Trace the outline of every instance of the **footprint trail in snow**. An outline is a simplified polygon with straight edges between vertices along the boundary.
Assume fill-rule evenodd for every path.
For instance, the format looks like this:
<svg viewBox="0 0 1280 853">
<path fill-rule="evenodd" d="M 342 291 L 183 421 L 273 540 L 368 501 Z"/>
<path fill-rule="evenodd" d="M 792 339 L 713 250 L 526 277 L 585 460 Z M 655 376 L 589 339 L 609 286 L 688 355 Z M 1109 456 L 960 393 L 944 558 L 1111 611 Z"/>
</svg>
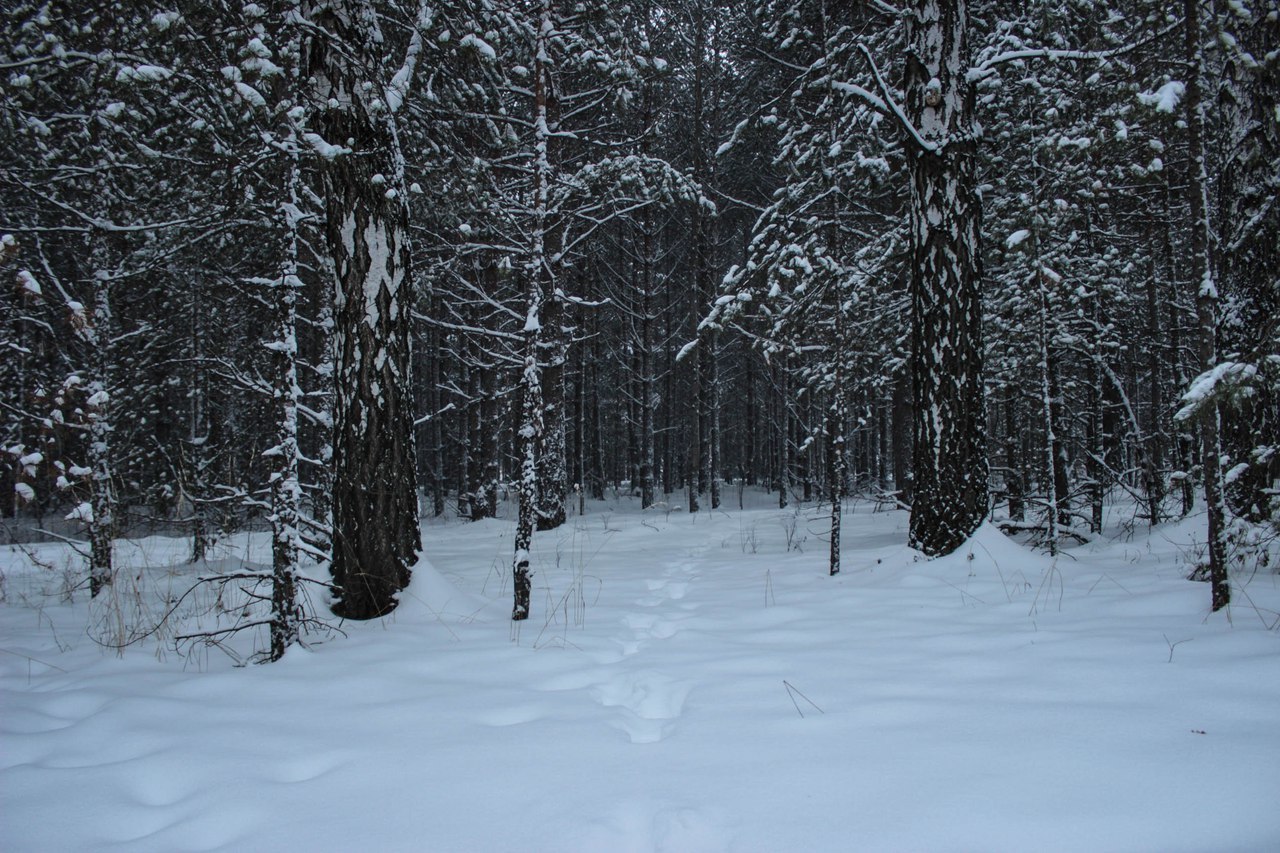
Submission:
<svg viewBox="0 0 1280 853">
<path fill-rule="evenodd" d="M 623 628 L 613 639 L 622 652 L 622 658 L 605 668 L 607 676 L 590 687 L 590 695 L 604 708 L 617 709 L 612 725 L 624 732 L 633 743 L 656 743 L 670 735 L 682 714 L 693 683 L 646 664 L 644 652 L 656 642 L 669 641 L 679 633 L 682 623 L 693 617 L 698 605 L 684 601 L 691 583 L 698 578 L 696 567 L 704 548 L 696 548 L 687 560 L 666 569 L 661 577 L 644 581 L 646 592 L 634 602 L 641 610 L 626 614 L 622 620 Z"/>
</svg>

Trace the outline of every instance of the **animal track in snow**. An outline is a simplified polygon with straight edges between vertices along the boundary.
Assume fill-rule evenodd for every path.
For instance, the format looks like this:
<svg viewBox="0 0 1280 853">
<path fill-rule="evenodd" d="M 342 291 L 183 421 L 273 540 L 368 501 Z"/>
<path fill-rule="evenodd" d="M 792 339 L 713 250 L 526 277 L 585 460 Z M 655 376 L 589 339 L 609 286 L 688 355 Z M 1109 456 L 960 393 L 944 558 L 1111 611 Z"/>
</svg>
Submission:
<svg viewBox="0 0 1280 853">
<path fill-rule="evenodd" d="M 628 734 L 632 743 L 653 743 L 664 739 L 670 732 L 675 720 L 681 716 L 692 685 L 651 670 L 643 670 L 633 673 L 623 673 L 595 687 L 592 692 L 595 699 L 604 707 L 620 707 L 623 713 L 615 725 Z"/>
</svg>

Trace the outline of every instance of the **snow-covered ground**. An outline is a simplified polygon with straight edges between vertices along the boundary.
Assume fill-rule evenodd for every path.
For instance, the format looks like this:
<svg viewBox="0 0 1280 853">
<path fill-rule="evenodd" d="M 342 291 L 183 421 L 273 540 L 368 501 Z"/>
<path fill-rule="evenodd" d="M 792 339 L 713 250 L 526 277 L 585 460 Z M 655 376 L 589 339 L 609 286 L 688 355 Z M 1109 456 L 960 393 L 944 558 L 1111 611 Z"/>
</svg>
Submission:
<svg viewBox="0 0 1280 853">
<path fill-rule="evenodd" d="M 638 511 L 625 501 L 603 504 L 536 540 L 534 617 L 514 632 L 507 617 L 513 525 L 508 521 L 427 523 L 424 560 L 398 611 L 383 621 L 342 625 L 345 632 L 272 665 L 238 668 L 217 650 L 197 650 L 183 659 L 154 641 L 116 655 L 94 642 L 130 615 L 60 595 L 79 563 L 63 545 L 43 546 L 0 549 L 5 601 L 0 613 L 0 851 L 86 850 L 438 851 L 1280 850 L 1280 580 L 1273 573 L 1238 579 L 1231 613 L 1209 614 L 1209 587 L 1184 580 L 1188 549 L 1204 530 L 1202 517 L 1081 547 L 1052 561 L 985 527 L 964 553 L 921 562 L 904 546 L 907 516 L 851 502 L 845 518 L 844 573 L 826 577 L 825 519 L 816 511 L 735 507 L 724 512 Z M 181 592 L 192 577 L 183 541 L 154 538 L 120 544 L 119 557 L 141 584 Z M 213 570 L 267 557 L 263 536 L 229 540 Z"/>
</svg>

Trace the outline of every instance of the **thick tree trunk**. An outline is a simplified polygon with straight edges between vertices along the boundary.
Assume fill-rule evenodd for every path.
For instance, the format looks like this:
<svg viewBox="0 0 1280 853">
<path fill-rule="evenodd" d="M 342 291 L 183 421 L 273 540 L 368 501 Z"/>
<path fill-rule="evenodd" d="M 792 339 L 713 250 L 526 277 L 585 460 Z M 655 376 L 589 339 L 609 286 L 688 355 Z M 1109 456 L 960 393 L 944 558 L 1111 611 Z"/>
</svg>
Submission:
<svg viewBox="0 0 1280 853">
<path fill-rule="evenodd" d="M 398 592 L 406 586 L 420 545 L 413 426 L 409 319 L 411 274 L 407 212 L 402 184 L 403 170 L 391 116 L 370 107 L 382 89 L 366 79 L 367 70 L 378 66 L 378 35 L 372 32 L 372 10 L 358 2 L 335 2 L 319 8 L 310 21 L 329 35 L 312 37 L 304 74 L 309 77 L 318 120 L 316 126 L 330 144 L 351 150 L 319 159 L 327 206 L 326 238 L 337 276 L 335 351 L 334 535 L 332 572 L 335 588 L 334 613 L 347 618 L 364 619 L 385 615 L 396 606 Z"/>
<path fill-rule="evenodd" d="M 913 496 L 909 543 L 932 557 L 958 549 L 981 524 L 987 509 L 987 465 L 984 446 L 985 418 L 982 377 L 981 259 L 980 254 L 981 199 L 977 195 L 973 85 L 968 81 L 967 3 L 963 1 L 917 0 L 908 7 L 908 51 L 905 87 L 907 115 L 920 137 L 906 139 L 907 161 L 911 179 L 910 223 L 913 264 L 911 282 L 913 397 L 915 411 Z"/>
</svg>

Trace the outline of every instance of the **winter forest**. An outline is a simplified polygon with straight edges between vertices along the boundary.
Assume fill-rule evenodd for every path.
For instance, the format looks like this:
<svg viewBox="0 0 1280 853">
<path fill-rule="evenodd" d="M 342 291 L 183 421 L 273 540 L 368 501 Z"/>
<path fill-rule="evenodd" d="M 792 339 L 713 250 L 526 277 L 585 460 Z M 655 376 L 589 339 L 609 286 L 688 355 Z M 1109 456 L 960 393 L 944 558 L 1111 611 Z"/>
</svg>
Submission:
<svg viewBox="0 0 1280 853">
<path fill-rule="evenodd" d="M 1274 0 L 752 0 L 206 0 L 11 0 L 0 24 L 0 575 L 5 813 L 50 814 L 61 767 L 94 767 L 75 795 L 115 812 L 58 829 L 63 845 L 171 849 L 341 848 L 570 850 L 1103 849 L 1265 849 L 1280 840 L 1274 773 L 1256 756 L 1280 745 L 1261 712 L 1280 698 L 1280 328 L 1280 12 Z M 1223 697 L 1125 765 L 1105 743 L 1048 784 L 1062 812 L 1029 803 L 1027 767 L 999 765 L 972 790 L 1000 804 L 989 821 L 946 793 L 936 826 L 909 818 L 930 796 L 875 793 L 823 763 L 859 726 L 879 727 L 883 748 L 841 746 L 834 761 L 891 764 L 924 728 L 946 745 L 933 772 L 959 786 L 1025 725 L 1023 688 L 1060 730 L 1089 722 L 1127 745 L 1180 703 Z M 146 704 L 187 698 L 249 721 L 228 691 L 246 691 L 276 734 L 246 735 L 270 768 L 246 790 L 309 826 L 294 836 L 225 791 L 223 824 L 168 797 L 183 772 L 156 758 L 186 727 Z M 734 769 L 687 771 L 715 793 L 677 795 L 680 772 L 736 754 L 802 786 L 852 788 L 898 820 L 860 829 L 738 789 Z M 413 743 L 378 835 L 353 816 L 333 835 L 310 795 L 359 807 L 398 751 L 367 735 L 439 713 L 461 728 Z M 404 794 L 438 764 L 462 778 L 475 773 L 515 802 L 483 818 L 452 776 L 443 834 L 423 840 Z M 550 745 L 516 759 L 526 736 L 561 745 L 585 817 L 525 794 L 500 766 L 554 774 Z M 1219 792 L 1193 832 L 1173 781 L 1145 797 L 1134 789 L 1182 773 L 1250 790 L 1235 812 Z M 917 675 L 968 710 L 843 711 L 870 690 L 893 696 Z M 193 791 L 241 782 L 225 752 L 243 730 L 223 721 L 184 760 L 207 764 Z M 633 789 L 593 779 L 593 753 L 626 768 L 634 743 L 671 747 L 640 760 Z M 1111 795 L 1080 793 L 1090 766 L 1126 792 L 1089 835 L 1079 824 Z M 840 676 L 852 643 L 882 661 L 857 691 Z M 8 849 L 34 849 L 49 827 L 29 816 L 0 834 Z M 559 836 L 521 843 L 518 822 L 551 809 Z M 1077 760 L 1039 727 L 1026 739 L 1046 765 Z M 326 683 L 387 700 L 374 712 L 348 695 L 321 721 Z M 345 755 L 292 734 L 291 715 L 322 742 L 360 728 Z M 764 672 L 779 716 L 759 709 L 744 684 Z M 1015 635 L 1049 660 L 1004 661 Z M 919 790 L 926 770 L 897 767 L 891 784 Z M 1137 711 L 1119 711 L 1126 683 L 1144 685 Z M 144 718 L 155 742 L 121 747 Z M 573 695 L 613 727 L 597 735 Z M 105 738 L 128 756 L 96 756 Z"/>
</svg>

